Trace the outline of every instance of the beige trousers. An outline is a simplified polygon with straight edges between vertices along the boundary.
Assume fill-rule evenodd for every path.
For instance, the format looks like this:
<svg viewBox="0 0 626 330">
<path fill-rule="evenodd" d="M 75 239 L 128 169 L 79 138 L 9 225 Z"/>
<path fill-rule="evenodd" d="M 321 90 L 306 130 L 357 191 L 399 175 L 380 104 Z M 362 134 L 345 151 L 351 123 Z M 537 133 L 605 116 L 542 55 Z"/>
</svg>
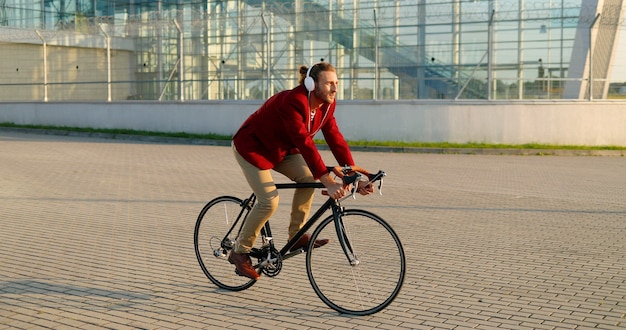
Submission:
<svg viewBox="0 0 626 330">
<path fill-rule="evenodd" d="M 236 159 L 239 164 L 248 183 L 257 197 L 256 203 L 246 218 L 241 231 L 236 241 L 234 249 L 235 253 L 248 253 L 253 246 L 263 226 L 275 212 L 279 204 L 279 195 L 270 170 L 261 170 L 244 159 L 237 151 L 233 143 L 232 148 Z M 288 230 L 290 240 L 303 226 L 309 215 L 314 194 L 314 188 L 299 188 L 294 190 L 290 222 Z M 287 155 L 284 160 L 273 169 L 297 183 L 308 183 L 315 182 L 313 175 L 303 158 L 301 154 Z"/>
</svg>

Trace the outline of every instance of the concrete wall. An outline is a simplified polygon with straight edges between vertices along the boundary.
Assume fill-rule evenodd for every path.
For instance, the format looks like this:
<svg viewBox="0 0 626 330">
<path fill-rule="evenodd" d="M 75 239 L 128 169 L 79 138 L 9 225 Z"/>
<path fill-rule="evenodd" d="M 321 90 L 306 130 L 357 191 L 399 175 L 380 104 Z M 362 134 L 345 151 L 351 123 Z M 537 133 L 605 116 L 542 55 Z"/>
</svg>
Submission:
<svg viewBox="0 0 626 330">
<path fill-rule="evenodd" d="M 107 82 L 108 78 L 108 65 L 106 48 L 83 47 L 80 45 L 91 46 L 85 38 L 77 39 L 75 35 L 69 35 L 64 43 L 73 42 L 78 46 L 47 44 L 46 49 L 46 62 L 44 67 L 44 49 L 42 43 L 4 43 L 0 41 L 0 59 L 9 59 L 0 61 L 0 71 L 2 75 L 2 86 L 0 86 L 0 98 L 3 102 L 31 100 L 45 100 L 44 81 L 48 82 L 48 101 L 71 100 L 107 100 L 108 94 Z M 112 99 L 125 100 L 138 92 L 134 89 L 137 84 L 129 82 L 136 80 L 135 75 L 137 71 L 135 53 L 120 47 L 111 50 L 111 86 Z M 103 40 L 91 38 L 89 41 L 104 44 Z M 59 43 L 58 39 L 49 42 Z"/>
<path fill-rule="evenodd" d="M 485 101 L 340 101 L 336 117 L 347 140 L 370 140 L 436 142 L 481 142 L 499 144 L 515 144 L 536 143 L 562 145 L 605 145 L 626 146 L 626 101 L 539 101 L 535 102 Z M 42 125 L 101 128 L 118 128 L 153 131 L 171 132 L 233 134 L 246 117 L 260 105 L 262 101 L 211 101 L 178 103 L 162 102 L 130 101 L 110 103 L 0 103 L 0 122 Z"/>
</svg>

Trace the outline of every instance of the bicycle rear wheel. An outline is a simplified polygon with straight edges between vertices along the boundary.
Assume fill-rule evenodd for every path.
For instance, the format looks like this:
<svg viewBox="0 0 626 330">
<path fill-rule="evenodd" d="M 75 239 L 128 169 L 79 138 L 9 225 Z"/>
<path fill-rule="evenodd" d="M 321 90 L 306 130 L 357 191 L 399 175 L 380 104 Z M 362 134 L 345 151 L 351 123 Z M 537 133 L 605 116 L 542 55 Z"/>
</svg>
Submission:
<svg viewBox="0 0 626 330">
<path fill-rule="evenodd" d="M 373 213 L 362 210 L 345 210 L 340 215 L 340 220 L 338 224 L 341 228 L 337 231 L 333 216 L 325 218 L 311 235 L 311 243 L 320 238 L 331 238 L 331 243 L 316 249 L 309 248 L 306 259 L 307 274 L 314 290 L 324 303 L 338 312 L 355 315 L 369 315 L 380 311 L 389 305 L 399 293 L 405 277 L 406 262 L 403 248 L 397 235 L 385 221 Z"/>
<path fill-rule="evenodd" d="M 228 261 L 228 256 L 232 248 L 238 228 L 234 228 L 230 234 L 226 237 L 226 235 L 232 228 L 243 208 L 241 199 L 229 196 L 221 196 L 209 202 L 202 210 L 199 215 L 195 226 L 194 235 L 194 246 L 197 258 L 201 268 L 206 276 L 216 285 L 221 288 L 233 291 L 240 291 L 248 288 L 253 285 L 256 281 L 239 275 L 235 273 L 235 266 Z"/>
</svg>

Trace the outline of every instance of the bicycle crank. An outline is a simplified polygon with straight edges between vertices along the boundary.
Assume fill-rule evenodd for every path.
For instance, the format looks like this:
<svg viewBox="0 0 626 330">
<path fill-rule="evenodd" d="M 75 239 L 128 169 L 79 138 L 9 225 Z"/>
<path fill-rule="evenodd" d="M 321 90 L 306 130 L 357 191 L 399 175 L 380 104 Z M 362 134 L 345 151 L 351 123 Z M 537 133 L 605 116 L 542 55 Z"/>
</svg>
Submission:
<svg viewBox="0 0 626 330">
<path fill-rule="evenodd" d="M 282 269 L 283 259 L 278 250 L 268 245 L 263 247 L 260 249 L 253 249 L 249 255 L 257 257 L 258 263 L 254 268 L 261 268 L 262 272 L 266 275 L 270 277 L 274 277 L 278 275 Z"/>
</svg>

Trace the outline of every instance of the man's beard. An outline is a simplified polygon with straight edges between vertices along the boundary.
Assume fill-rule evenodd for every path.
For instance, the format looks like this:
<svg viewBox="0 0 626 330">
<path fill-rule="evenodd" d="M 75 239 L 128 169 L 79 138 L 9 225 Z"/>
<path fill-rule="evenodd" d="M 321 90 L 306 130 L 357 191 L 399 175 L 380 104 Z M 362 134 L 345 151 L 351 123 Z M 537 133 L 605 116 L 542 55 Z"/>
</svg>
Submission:
<svg viewBox="0 0 626 330">
<path fill-rule="evenodd" d="M 334 99 L 331 95 L 333 94 L 331 93 L 326 93 L 322 94 L 322 93 L 316 90 L 315 92 L 315 96 L 319 99 L 326 103 L 330 104 L 331 103 L 335 100 Z"/>
</svg>

